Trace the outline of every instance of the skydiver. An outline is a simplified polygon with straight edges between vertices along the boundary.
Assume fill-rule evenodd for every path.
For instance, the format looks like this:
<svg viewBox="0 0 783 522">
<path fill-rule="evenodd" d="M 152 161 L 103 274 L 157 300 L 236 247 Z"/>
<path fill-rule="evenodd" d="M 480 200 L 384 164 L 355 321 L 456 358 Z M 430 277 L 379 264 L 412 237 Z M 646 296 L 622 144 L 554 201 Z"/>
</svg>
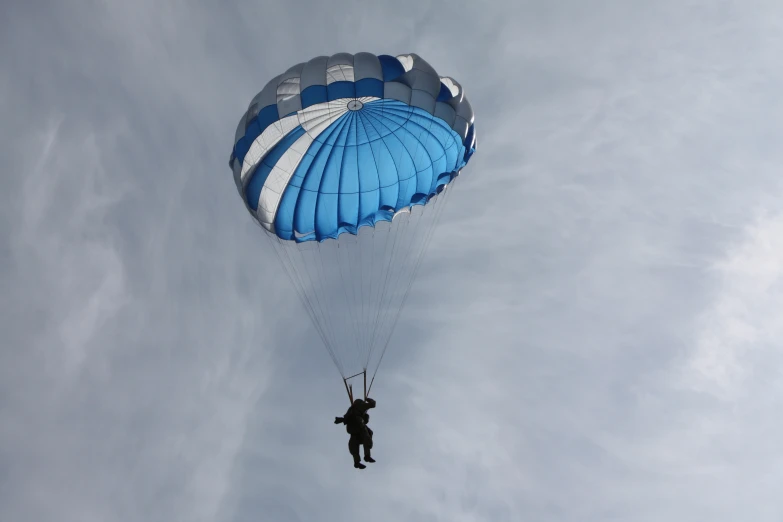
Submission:
<svg viewBox="0 0 783 522">
<path fill-rule="evenodd" d="M 356 399 L 347 411 L 343 417 L 335 417 L 334 424 L 340 424 L 341 423 L 346 425 L 346 431 L 351 435 L 348 444 L 349 451 L 354 460 L 354 467 L 360 469 L 365 469 L 366 467 L 361 461 L 359 454 L 359 446 L 364 446 L 364 458 L 365 462 L 374 463 L 375 461 L 371 456 L 371 449 L 373 445 L 373 431 L 368 427 L 369 417 L 367 410 L 376 407 L 376 401 L 368 397 L 365 401 L 361 399 Z"/>
</svg>

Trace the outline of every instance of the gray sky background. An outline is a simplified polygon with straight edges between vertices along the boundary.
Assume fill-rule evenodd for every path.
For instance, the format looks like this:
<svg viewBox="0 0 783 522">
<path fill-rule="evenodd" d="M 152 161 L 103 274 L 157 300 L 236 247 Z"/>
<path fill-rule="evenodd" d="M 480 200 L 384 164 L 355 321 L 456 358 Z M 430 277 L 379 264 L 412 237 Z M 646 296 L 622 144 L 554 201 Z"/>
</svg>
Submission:
<svg viewBox="0 0 783 522">
<path fill-rule="evenodd" d="M 539 1 L 477 2 L 402 0 L 392 2 L 4 1 L 0 18 L 0 217 L 0 520 L 12 522 L 476 521 L 779 522 L 783 517 L 783 422 L 783 320 L 783 146 L 783 8 L 778 1 Z M 352 469 L 345 430 L 331 423 L 347 406 L 341 381 L 286 279 L 236 193 L 227 162 L 236 123 L 254 94 L 273 76 L 314 55 L 364 51 L 393 54 L 415 52 L 464 85 L 477 114 L 479 149 L 452 196 L 373 389 L 379 405 L 372 417 L 378 462 L 362 473 Z"/>
</svg>

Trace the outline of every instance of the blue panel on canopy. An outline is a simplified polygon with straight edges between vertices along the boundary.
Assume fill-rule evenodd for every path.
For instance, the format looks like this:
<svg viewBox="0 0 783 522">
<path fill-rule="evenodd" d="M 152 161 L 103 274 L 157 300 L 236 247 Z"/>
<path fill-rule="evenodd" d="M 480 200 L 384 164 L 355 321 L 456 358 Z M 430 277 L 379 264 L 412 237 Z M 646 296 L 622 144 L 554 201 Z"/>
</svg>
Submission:
<svg viewBox="0 0 783 522">
<path fill-rule="evenodd" d="M 324 85 L 314 85 L 306 88 L 301 94 L 301 100 L 302 108 L 306 108 L 316 104 L 328 101 L 327 87 Z"/>
<path fill-rule="evenodd" d="M 405 73 L 405 70 L 401 63 L 395 57 L 387 55 L 380 55 L 378 58 L 381 64 L 384 82 L 392 81 Z"/>
<path fill-rule="evenodd" d="M 260 165 L 258 165 L 252 174 L 245 190 L 246 197 L 248 205 L 253 211 L 257 210 L 261 191 L 267 178 L 277 162 L 296 140 L 304 134 L 305 130 L 300 126 L 298 126 L 281 140 L 278 144 L 269 151 Z"/>
<path fill-rule="evenodd" d="M 329 101 L 344 98 L 351 98 L 355 97 L 355 83 L 346 81 L 338 81 L 327 86 L 328 98 Z"/>
</svg>

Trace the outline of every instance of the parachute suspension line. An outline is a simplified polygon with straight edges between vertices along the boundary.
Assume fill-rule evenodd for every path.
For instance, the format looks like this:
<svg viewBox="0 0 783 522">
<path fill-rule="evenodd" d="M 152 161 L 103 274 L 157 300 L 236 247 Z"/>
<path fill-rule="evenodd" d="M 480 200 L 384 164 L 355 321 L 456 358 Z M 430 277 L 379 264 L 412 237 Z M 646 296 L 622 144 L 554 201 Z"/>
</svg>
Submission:
<svg viewBox="0 0 783 522">
<path fill-rule="evenodd" d="M 435 201 L 437 207 L 433 210 L 435 214 L 426 232 L 426 237 L 422 243 L 418 254 L 417 254 L 412 276 L 409 280 L 408 284 L 403 296 L 401 305 L 397 312 L 397 315 L 394 322 L 395 326 L 400 314 L 400 312 L 404 305 L 418 273 L 419 268 L 430 243 L 432 237 L 442 214 L 445 208 L 451 192 L 451 187 L 456 179 L 451 184 L 446 186 L 438 196 L 439 201 Z"/>
<path fill-rule="evenodd" d="M 399 304 L 392 302 L 400 297 L 393 292 L 389 297 L 389 299 L 385 306 L 387 312 L 382 319 L 373 342 L 373 352 L 379 346 L 383 346 L 378 361 L 374 369 L 371 381 L 371 386 L 381 363 L 393 331 L 394 322 L 393 319 L 396 315 L 393 310 L 399 310 Z M 408 237 L 409 239 L 399 250 L 399 256 L 410 262 L 410 253 L 415 243 L 415 239 L 422 227 L 414 227 L 415 231 Z M 394 281 L 391 287 L 397 290 L 400 288 L 400 282 L 405 271 L 401 268 L 392 276 Z M 416 208 L 412 209 L 411 213 L 408 217 L 408 225 L 413 218 L 420 222 L 422 215 L 414 215 L 414 212 L 423 214 L 428 210 L 425 206 L 420 209 Z M 398 258 L 397 265 L 403 267 L 402 261 Z M 407 274 L 410 277 L 414 276 L 412 272 Z M 408 263 L 404 263 L 406 268 Z"/>
<path fill-rule="evenodd" d="M 346 351 L 346 358 L 351 360 L 349 368 L 355 369 L 358 350 L 357 335 L 358 329 L 353 310 L 354 304 L 348 292 L 347 285 L 354 283 L 354 279 L 347 277 L 344 272 L 346 264 L 344 260 L 346 255 L 350 255 L 346 241 L 351 238 L 346 235 L 331 243 L 334 247 L 334 261 L 330 266 L 330 273 L 336 285 L 337 281 L 334 270 L 338 270 L 340 281 L 340 291 L 336 294 L 334 308 L 340 310 L 338 327 L 340 332 L 344 337 L 342 343 Z M 342 304 L 337 303 L 341 295 L 342 297 Z"/>
<path fill-rule="evenodd" d="M 394 311 L 398 309 L 400 300 L 399 289 L 405 285 L 400 284 L 405 277 L 413 277 L 413 272 L 409 269 L 416 263 L 411 263 L 411 252 L 415 252 L 415 247 L 425 228 L 419 225 L 421 221 L 425 221 L 431 212 L 434 205 L 413 206 L 407 217 L 406 229 L 411 227 L 415 230 L 410 233 L 406 230 L 401 233 L 405 239 L 399 249 L 396 266 L 399 270 L 389 275 L 394 279 L 391 287 L 396 291 L 389 295 L 389 299 L 384 308 L 388 311 L 383 317 L 375 336 L 373 350 L 386 344 L 391 333 L 390 320 L 394 315 Z"/>
<path fill-rule="evenodd" d="M 341 375 L 345 375 L 344 359 L 341 354 L 345 344 L 336 336 L 334 314 L 339 312 L 340 307 L 329 302 L 326 288 L 330 283 L 323 266 L 324 253 L 331 250 L 330 245 L 315 241 L 311 241 L 292 246 L 301 256 L 304 266 L 304 270 L 307 274 L 317 302 L 322 313 L 323 319 L 327 326 L 327 333 L 330 338 L 335 357 L 340 362 L 336 365 Z M 306 259 L 304 254 L 307 250 L 311 253 L 310 260 Z"/>
<path fill-rule="evenodd" d="M 360 344 L 363 348 L 363 354 L 359 353 L 358 367 L 361 363 L 362 370 L 366 372 L 370 355 L 370 335 L 373 323 L 372 311 L 375 301 L 374 282 L 381 279 L 383 272 L 378 273 L 378 267 L 383 267 L 385 259 L 376 260 L 378 253 L 376 235 L 380 236 L 388 227 L 388 222 L 382 222 L 373 227 L 365 227 L 360 230 L 358 241 L 371 247 L 372 252 L 368 256 L 363 252 L 363 248 L 358 248 L 360 271 L 360 284 L 362 285 L 360 299 L 362 308 L 359 321 L 362 326 Z M 365 236 L 370 233 L 370 237 Z"/>
<path fill-rule="evenodd" d="M 428 228 L 425 241 L 421 244 L 421 249 L 417 257 L 415 266 L 404 294 L 401 304 L 397 310 L 391 329 L 393 331 L 400 316 L 406 300 L 414 281 L 422 260 L 442 214 L 451 191 L 452 186 L 456 181 L 456 177 L 450 184 L 445 186 L 441 193 L 437 195 L 435 214 L 432 222 Z M 391 336 L 390 334 L 386 341 L 381 352 L 378 363 L 374 369 L 369 386 L 366 391 L 366 394 L 370 392 L 376 375 L 388 347 Z"/>
<path fill-rule="evenodd" d="M 365 326 L 362 330 L 362 336 L 359 343 L 365 348 L 369 340 L 368 333 L 369 328 L 366 327 L 369 318 L 367 312 L 372 279 L 366 272 L 372 268 L 372 265 L 365 262 L 365 256 L 362 248 L 359 248 L 359 263 L 361 274 L 361 292 L 360 296 L 361 306 L 361 318 L 360 323 Z M 367 364 L 364 364 L 365 376 Z M 358 154 L 357 156 L 357 164 L 358 162 Z M 361 234 L 360 230 L 357 234 Z M 364 233 L 365 237 L 368 234 Z M 365 393 L 366 391 L 366 384 L 365 385 Z M 359 240 L 361 239 L 357 236 Z"/>
<path fill-rule="evenodd" d="M 377 224 L 373 231 L 373 273 L 372 280 L 376 282 L 374 292 L 371 292 L 370 300 L 371 306 L 367 324 L 372 326 L 367 328 L 367 346 L 371 348 L 374 331 L 380 311 L 380 303 L 385 287 L 382 280 L 388 256 L 391 232 L 391 223 L 387 222 Z M 369 363 L 369 353 L 367 359 L 365 366 Z"/>
<path fill-rule="evenodd" d="M 368 324 L 372 326 L 367 328 L 367 345 L 370 349 L 367 358 L 365 366 L 369 366 L 369 360 L 373 341 L 374 331 L 377 325 L 380 309 L 380 305 L 385 288 L 382 278 L 385 275 L 384 270 L 388 256 L 391 232 L 391 223 L 387 222 L 383 222 L 378 229 L 378 224 L 373 230 L 373 271 L 372 280 L 376 282 L 374 292 L 371 293 L 370 300 L 371 305 L 368 320 Z M 381 238 L 376 240 L 376 236 Z"/>
<path fill-rule="evenodd" d="M 374 369 L 369 388 L 368 393 L 371 389 L 380 366 L 387 350 L 391 337 L 400 315 L 407 293 L 415 279 L 415 273 L 416 267 L 409 275 L 409 277 L 406 287 L 406 291 L 399 305 L 392 307 L 392 310 L 397 309 L 396 313 L 392 313 L 392 318 L 390 322 L 386 324 L 387 327 L 382 335 L 378 336 L 378 341 L 382 343 L 382 347 L 378 361 Z M 417 264 L 415 258 L 414 261 L 414 268 Z"/>
<path fill-rule="evenodd" d="M 335 340 L 334 326 L 335 322 L 332 313 L 332 308 L 327 301 L 327 294 L 324 287 L 327 282 L 323 268 L 322 242 L 315 242 L 315 248 L 312 247 L 313 242 L 309 243 L 298 247 L 300 253 L 309 248 L 312 252 L 312 266 L 321 270 L 321 277 L 316 277 L 317 285 L 312 281 L 311 270 L 306 270 L 311 282 L 311 286 L 316 293 L 317 300 L 323 312 L 324 320 L 328 326 L 328 332 L 334 345 Z M 342 375 L 345 370 L 342 365 L 337 365 L 338 369 Z M 335 351 L 337 354 L 337 347 L 335 346 Z M 318 251 L 317 257 L 315 251 Z M 339 355 L 335 356 L 340 359 Z"/>
<path fill-rule="evenodd" d="M 350 237 L 347 243 L 354 251 L 349 256 L 349 260 L 351 271 L 355 281 L 357 271 L 358 273 L 359 285 L 353 284 L 352 289 L 354 320 L 357 327 L 357 334 L 355 339 L 357 348 L 356 355 L 354 363 L 358 365 L 362 360 L 362 343 L 364 331 L 361 312 L 363 309 L 363 298 L 362 294 L 363 282 L 363 271 L 361 263 L 361 257 L 362 249 L 360 244 L 358 235 Z M 359 255 L 358 259 L 356 254 L 357 250 Z M 355 263 L 359 263 L 358 268 Z"/>
<path fill-rule="evenodd" d="M 337 264 L 340 275 L 342 288 L 345 301 L 345 305 L 343 309 L 347 314 L 354 332 L 353 339 L 353 343 L 354 355 L 353 359 L 354 363 L 359 359 L 360 348 L 358 344 L 358 340 L 360 328 L 357 323 L 354 311 L 355 305 L 355 301 L 351 298 L 350 304 L 345 282 L 346 279 L 343 273 L 345 263 L 340 260 L 340 252 L 343 252 L 343 258 L 348 254 L 349 271 L 353 271 L 350 262 L 352 256 L 348 250 L 347 241 L 350 239 L 346 237 L 344 244 L 340 245 L 338 238 L 337 246 Z M 353 284 L 351 293 L 353 298 L 354 292 Z M 348 281 L 352 281 L 349 274 Z"/>
<path fill-rule="evenodd" d="M 273 235 L 268 233 L 266 234 L 272 244 L 279 261 L 284 268 L 287 276 L 293 285 L 299 298 L 303 303 L 315 326 L 324 343 L 328 346 L 328 339 L 324 331 L 323 324 L 319 321 L 316 313 L 311 303 L 306 297 L 306 293 L 304 289 L 304 284 L 300 276 L 296 270 L 296 265 L 292 261 L 286 248 L 282 243 L 279 238 L 271 236 Z"/>
<path fill-rule="evenodd" d="M 293 244 L 291 249 L 299 255 L 303 265 L 305 265 L 305 269 L 309 283 L 309 287 L 314 294 L 315 299 L 321 319 L 326 326 L 327 335 L 331 334 L 330 339 L 334 340 L 333 326 L 327 315 L 329 308 L 325 303 L 319 290 L 322 286 L 322 280 L 316 277 L 317 285 L 313 280 L 312 270 L 306 269 L 309 266 L 318 265 L 314 262 L 310 263 L 307 259 L 305 253 L 307 252 L 311 254 L 311 260 L 315 259 L 315 254 L 314 250 L 318 247 L 311 242 L 300 244 Z M 335 354 L 335 358 L 340 359 L 338 352 L 338 347 L 333 344 L 326 349 L 331 349 Z M 342 374 L 343 372 L 342 362 L 337 366 Z"/>
<path fill-rule="evenodd" d="M 332 341 L 334 337 L 331 326 L 323 311 L 317 291 L 312 282 L 312 278 L 307 270 L 307 278 L 310 283 L 310 294 L 305 289 L 306 285 L 304 279 L 301 274 L 297 262 L 293 260 L 293 256 L 298 256 L 300 264 L 304 264 L 304 255 L 297 244 L 285 243 L 278 238 L 278 242 L 282 245 L 289 262 L 301 285 L 303 294 L 307 303 L 312 310 L 315 317 L 315 322 L 319 329 L 323 332 L 324 344 L 337 369 L 342 373 L 344 370 L 336 347 Z"/>
<path fill-rule="evenodd" d="M 344 379 L 344 383 L 349 399 L 350 404 L 352 404 L 353 403 L 352 390 L 349 386 L 345 377 Z"/>
<path fill-rule="evenodd" d="M 329 281 L 325 276 L 318 277 L 317 272 L 323 262 L 321 243 L 315 242 L 297 244 L 286 243 L 292 253 L 297 255 L 303 270 L 307 275 L 311 292 L 310 301 L 316 303 L 320 321 L 325 325 L 324 329 L 329 341 L 327 348 L 337 361 L 336 366 L 341 375 L 345 375 L 344 359 L 341 355 L 344 344 L 335 336 L 335 323 L 332 313 L 334 307 L 329 305 L 325 288 Z"/>
<path fill-rule="evenodd" d="M 363 252 L 364 248 L 357 248 L 358 252 L 358 266 L 360 282 L 359 295 L 359 302 L 360 306 L 358 323 L 363 326 L 360 330 L 359 345 L 366 348 L 366 339 L 367 321 L 365 315 L 366 303 L 367 299 L 366 284 L 369 284 L 368 278 L 365 274 L 368 268 L 365 262 L 365 256 Z M 357 229 L 357 245 L 361 240 L 359 234 L 361 233 Z M 359 362 L 364 359 L 359 352 L 359 354 Z M 366 369 L 366 366 L 362 369 Z"/>
<path fill-rule="evenodd" d="M 386 293 L 386 298 L 382 304 L 384 312 L 380 320 L 374 336 L 371 349 L 375 351 L 376 347 L 382 342 L 387 333 L 385 328 L 388 323 L 389 316 L 395 308 L 394 303 L 399 285 L 400 279 L 408 267 L 405 261 L 409 257 L 409 253 L 414 242 L 418 228 L 414 226 L 414 232 L 407 231 L 411 226 L 411 222 L 418 219 L 419 216 L 413 214 L 419 212 L 418 208 L 411 208 L 410 211 L 401 217 L 406 221 L 400 224 L 400 228 L 398 232 L 398 239 L 401 235 L 401 241 L 398 240 L 397 247 L 392 255 L 393 259 L 392 268 L 387 275 L 391 284 L 387 283 L 387 287 L 392 291 Z"/>
<path fill-rule="evenodd" d="M 425 239 L 422 243 L 419 253 L 416 257 L 416 263 L 413 271 L 413 275 L 410 279 L 402 300 L 401 310 L 403 307 L 418 272 L 419 267 L 429 246 L 432 237 L 451 193 L 451 187 L 456 182 L 455 178 L 450 184 L 445 187 L 438 196 L 439 201 L 436 201 L 435 215 L 432 222 L 428 228 Z M 399 310 L 397 314 L 399 318 Z"/>
<path fill-rule="evenodd" d="M 323 326 L 316 315 L 312 305 L 306 297 L 303 284 L 297 271 L 295 276 L 296 266 L 291 260 L 287 250 L 278 237 L 273 238 L 271 234 L 265 233 L 272 245 L 279 262 L 283 266 L 287 276 L 294 287 L 298 297 L 304 306 L 333 361 L 338 368 L 341 366 L 328 340 Z M 281 251 L 285 254 L 285 260 Z M 299 284 L 296 283 L 299 278 Z"/>
<path fill-rule="evenodd" d="M 349 399 L 351 404 L 352 404 L 354 400 L 353 395 L 353 389 L 352 385 L 353 384 L 349 385 Z"/>
<path fill-rule="evenodd" d="M 379 328 L 385 324 L 389 309 L 393 296 L 394 286 L 388 283 L 393 279 L 394 269 L 401 270 L 400 262 L 404 248 L 405 231 L 407 230 L 410 219 L 410 212 L 405 212 L 394 217 L 399 220 L 404 220 L 404 224 L 399 222 L 395 224 L 393 219 L 390 227 L 394 233 L 394 241 L 388 264 L 384 276 L 383 292 L 381 298 L 378 309 L 378 316 L 373 327 L 373 333 L 371 340 L 367 358 L 368 364 L 374 350 L 378 338 Z M 403 245 L 397 246 L 400 242 L 400 235 L 403 239 Z"/>
<path fill-rule="evenodd" d="M 363 371 L 353 375 L 347 377 L 343 377 L 344 384 L 347 392 L 348 392 L 349 399 L 353 404 L 353 389 L 352 384 L 348 384 L 348 381 L 353 378 L 363 375 L 363 382 L 364 400 L 367 400 L 368 395 L 367 378 L 367 373 L 365 369 Z"/>
<path fill-rule="evenodd" d="M 406 213 L 395 215 L 390 226 L 390 231 L 393 237 L 391 251 L 388 256 L 388 262 L 385 269 L 380 275 L 383 282 L 382 288 L 383 288 L 378 304 L 376 317 L 372 327 L 372 334 L 370 338 L 365 365 L 368 366 L 373 353 L 379 328 L 385 322 L 391 300 L 391 295 L 394 291 L 394 286 L 390 284 L 394 277 L 394 271 L 398 269 L 405 236 L 404 232 L 409 222 L 406 218 L 410 215 Z"/>
<path fill-rule="evenodd" d="M 392 259 L 397 240 L 397 234 L 399 227 L 393 227 L 393 221 L 383 225 L 386 234 L 386 238 L 384 242 L 384 251 L 383 256 L 379 265 L 383 268 L 377 279 L 385 278 L 378 291 L 377 300 L 372 302 L 376 311 L 375 316 L 372 322 L 373 326 L 368 344 L 369 348 L 369 352 L 367 358 L 367 362 L 369 365 L 369 359 L 371 355 L 375 334 L 381 315 L 381 305 L 388 289 L 388 279 L 389 269 L 392 264 Z M 389 244 L 392 243 L 392 255 L 389 254 Z M 394 238 L 392 242 L 389 236 L 392 236 L 393 231 Z M 385 269 L 383 267 L 385 262 Z"/>
<path fill-rule="evenodd" d="M 376 326 L 372 343 L 371 354 L 375 355 L 379 346 L 386 344 L 383 340 L 387 339 L 391 332 L 387 327 L 395 309 L 399 306 L 397 296 L 400 287 L 399 283 L 403 275 L 407 275 L 409 263 L 405 262 L 410 255 L 411 247 L 414 243 L 415 234 L 414 236 L 405 235 L 408 230 L 400 230 L 399 234 L 410 240 L 407 241 L 398 241 L 396 251 L 397 255 L 393 263 L 393 268 L 397 268 L 396 272 L 389 271 L 388 276 L 392 283 L 387 287 L 393 290 L 387 293 L 387 298 L 383 304 L 384 312 Z M 401 229 L 412 228 L 411 220 L 415 220 L 419 211 L 424 209 L 413 208 L 413 214 L 408 214 L 404 217 L 409 221 L 399 228 Z M 381 353 L 373 369 L 373 379 L 375 375 L 383 357 L 383 353 Z"/>
</svg>

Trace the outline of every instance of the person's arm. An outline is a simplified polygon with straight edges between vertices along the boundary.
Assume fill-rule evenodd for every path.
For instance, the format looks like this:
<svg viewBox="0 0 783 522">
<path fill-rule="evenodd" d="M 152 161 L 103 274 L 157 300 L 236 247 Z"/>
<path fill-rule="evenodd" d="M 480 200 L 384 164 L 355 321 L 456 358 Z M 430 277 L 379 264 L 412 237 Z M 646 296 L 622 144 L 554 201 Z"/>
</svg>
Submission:
<svg viewBox="0 0 783 522">
<path fill-rule="evenodd" d="M 335 417 L 334 424 L 345 424 L 345 420 L 344 417 Z"/>
</svg>

